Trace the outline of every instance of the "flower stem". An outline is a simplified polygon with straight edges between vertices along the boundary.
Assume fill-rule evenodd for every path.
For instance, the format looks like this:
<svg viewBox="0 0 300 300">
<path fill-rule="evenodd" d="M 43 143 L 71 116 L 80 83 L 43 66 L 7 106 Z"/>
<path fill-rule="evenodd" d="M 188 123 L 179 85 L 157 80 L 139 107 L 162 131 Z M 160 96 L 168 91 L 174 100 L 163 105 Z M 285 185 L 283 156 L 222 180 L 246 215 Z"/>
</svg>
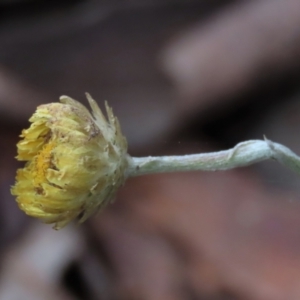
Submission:
<svg viewBox="0 0 300 300">
<path fill-rule="evenodd" d="M 157 173 L 200 170 L 209 171 L 226 170 L 238 167 L 246 166 L 269 159 L 274 159 L 300 175 L 300 158 L 288 148 L 280 144 L 279 144 L 266 139 L 264 140 L 251 140 L 239 143 L 233 148 L 228 150 L 216 152 L 178 156 L 171 156 L 145 157 L 139 158 L 133 157 L 129 157 L 129 166 L 127 172 L 128 177 L 132 177 L 141 175 Z"/>
</svg>

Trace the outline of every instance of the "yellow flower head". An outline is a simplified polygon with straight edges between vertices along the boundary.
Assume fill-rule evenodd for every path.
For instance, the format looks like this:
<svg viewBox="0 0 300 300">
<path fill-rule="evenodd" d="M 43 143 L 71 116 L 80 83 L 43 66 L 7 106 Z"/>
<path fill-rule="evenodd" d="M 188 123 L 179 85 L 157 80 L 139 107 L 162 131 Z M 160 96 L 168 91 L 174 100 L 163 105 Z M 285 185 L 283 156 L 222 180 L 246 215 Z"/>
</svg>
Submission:
<svg viewBox="0 0 300 300">
<path fill-rule="evenodd" d="M 16 197 L 19 207 L 28 215 L 39 218 L 46 223 L 55 223 L 54 228 L 60 229 L 73 219 L 79 216 L 81 222 L 85 221 L 96 209 L 101 208 L 111 200 L 120 186 L 124 183 L 127 164 L 127 143 L 125 138 L 122 134 L 118 120 L 114 116 L 110 107 L 105 102 L 108 120 L 104 116 L 95 101 L 87 94 L 88 100 L 92 109 L 93 117 L 87 109 L 80 103 L 66 96 L 60 98 L 61 103 L 52 103 L 39 106 L 29 121 L 33 124 L 27 129 L 22 131 L 21 137 L 24 138 L 17 144 L 18 152 L 17 159 L 27 162 L 24 168 L 17 171 L 16 182 L 11 191 Z"/>
</svg>

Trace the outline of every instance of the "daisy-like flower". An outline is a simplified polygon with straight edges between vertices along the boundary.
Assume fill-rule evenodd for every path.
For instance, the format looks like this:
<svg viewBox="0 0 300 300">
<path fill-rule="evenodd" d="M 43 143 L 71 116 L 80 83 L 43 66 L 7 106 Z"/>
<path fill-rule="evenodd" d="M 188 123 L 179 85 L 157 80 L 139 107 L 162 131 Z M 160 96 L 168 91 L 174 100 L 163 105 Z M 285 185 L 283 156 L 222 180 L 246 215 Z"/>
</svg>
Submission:
<svg viewBox="0 0 300 300">
<path fill-rule="evenodd" d="M 29 121 L 33 124 L 21 133 L 22 140 L 17 144 L 18 151 L 17 160 L 26 161 L 25 167 L 17 171 L 16 182 L 11 191 L 16 197 L 19 207 L 30 216 L 39 218 L 46 223 L 54 223 L 54 228 L 59 229 L 63 227 L 73 219 L 79 217 L 81 222 L 85 221 L 93 212 L 110 202 L 118 189 L 125 181 L 125 173 L 128 165 L 127 146 L 126 138 L 122 135 L 118 120 L 113 114 L 111 108 L 105 103 L 108 121 L 104 116 L 95 101 L 87 94 L 88 100 L 92 109 L 93 118 L 87 109 L 80 103 L 66 96 L 60 98 L 61 103 L 55 103 L 40 105 Z"/>
</svg>

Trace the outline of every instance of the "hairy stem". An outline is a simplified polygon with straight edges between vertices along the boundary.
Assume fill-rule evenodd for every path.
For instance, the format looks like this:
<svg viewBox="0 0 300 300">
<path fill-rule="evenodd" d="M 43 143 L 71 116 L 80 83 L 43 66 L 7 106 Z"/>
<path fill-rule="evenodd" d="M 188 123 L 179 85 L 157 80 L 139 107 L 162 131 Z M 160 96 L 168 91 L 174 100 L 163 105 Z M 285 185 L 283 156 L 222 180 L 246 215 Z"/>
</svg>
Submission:
<svg viewBox="0 0 300 300">
<path fill-rule="evenodd" d="M 146 174 L 170 172 L 200 170 L 209 171 L 226 170 L 238 167 L 246 166 L 269 159 L 274 159 L 290 169 L 296 172 L 300 175 L 300 158 L 288 148 L 280 144 L 279 144 L 266 139 L 264 140 L 251 140 L 239 143 L 233 148 L 228 150 L 216 152 L 177 156 L 171 156 L 145 157 L 139 158 L 133 157 L 129 157 L 129 167 L 127 171 L 128 177 L 132 177 Z"/>
</svg>

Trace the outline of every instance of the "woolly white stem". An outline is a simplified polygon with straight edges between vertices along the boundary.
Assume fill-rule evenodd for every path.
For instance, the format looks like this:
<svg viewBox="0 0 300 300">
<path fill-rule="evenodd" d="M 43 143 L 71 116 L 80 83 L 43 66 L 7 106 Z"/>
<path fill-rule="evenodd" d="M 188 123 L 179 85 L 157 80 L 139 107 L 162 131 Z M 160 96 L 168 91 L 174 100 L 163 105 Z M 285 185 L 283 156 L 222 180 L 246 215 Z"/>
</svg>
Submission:
<svg viewBox="0 0 300 300">
<path fill-rule="evenodd" d="M 238 167 L 246 166 L 269 159 L 274 159 L 290 169 L 296 172 L 300 175 L 300 158 L 288 148 L 280 144 L 279 144 L 266 139 L 264 140 L 251 140 L 239 143 L 233 148 L 228 150 L 216 152 L 189 155 L 177 156 L 141 157 L 143 158 L 129 157 L 129 167 L 127 171 L 128 177 L 132 177 L 146 174 L 170 172 L 185 171 L 200 170 L 209 171 L 226 170 Z"/>
</svg>

